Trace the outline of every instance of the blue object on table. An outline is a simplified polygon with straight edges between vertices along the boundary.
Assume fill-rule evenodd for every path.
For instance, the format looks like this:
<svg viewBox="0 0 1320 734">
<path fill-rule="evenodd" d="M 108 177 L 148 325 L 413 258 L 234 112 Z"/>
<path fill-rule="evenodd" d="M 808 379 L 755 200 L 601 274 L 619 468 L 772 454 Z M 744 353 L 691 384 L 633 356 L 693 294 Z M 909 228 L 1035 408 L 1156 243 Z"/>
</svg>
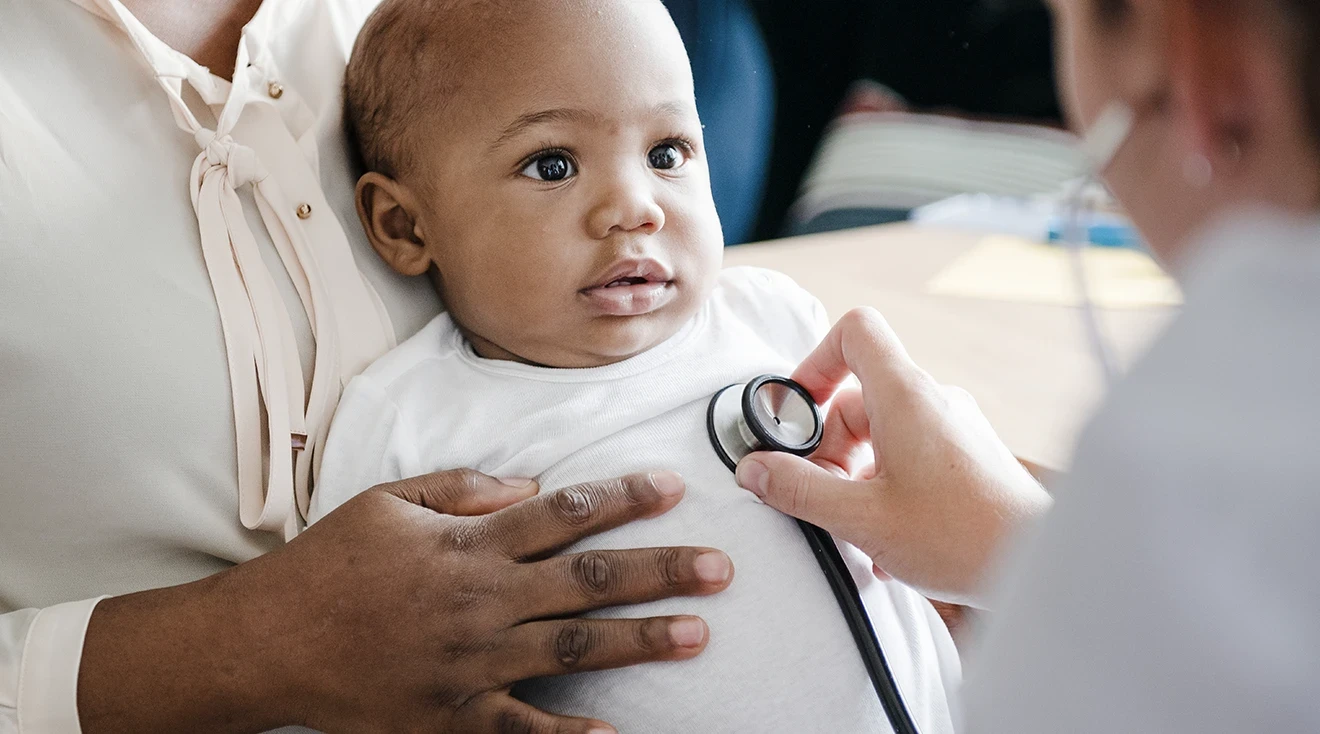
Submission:
<svg viewBox="0 0 1320 734">
<path fill-rule="evenodd" d="M 693 69 L 697 106 L 702 119 L 714 199 L 724 230 L 727 245 L 746 242 L 752 235 L 765 185 L 773 129 L 775 88 L 769 54 L 751 8 L 742 0 L 664 0 L 686 45 Z"/>
<path fill-rule="evenodd" d="M 1105 247 L 1126 247 L 1136 249 L 1144 249 L 1141 238 L 1134 226 L 1125 219 L 1114 215 L 1101 215 L 1091 214 L 1085 223 L 1085 242 L 1090 245 Z M 1050 222 L 1048 234 L 1048 242 L 1064 242 L 1069 235 L 1067 223 L 1060 219 L 1056 219 Z"/>
<path fill-rule="evenodd" d="M 1085 244 L 1104 247 L 1123 247 L 1145 249 L 1140 235 L 1128 219 L 1120 214 L 1108 211 L 1081 211 L 1078 223 L 1072 224 L 1065 200 L 1055 197 L 1021 197 L 984 194 L 961 194 L 911 210 L 911 220 L 922 225 L 1013 235 L 1031 240 L 1060 244 L 1067 242 L 1077 228 Z"/>
</svg>

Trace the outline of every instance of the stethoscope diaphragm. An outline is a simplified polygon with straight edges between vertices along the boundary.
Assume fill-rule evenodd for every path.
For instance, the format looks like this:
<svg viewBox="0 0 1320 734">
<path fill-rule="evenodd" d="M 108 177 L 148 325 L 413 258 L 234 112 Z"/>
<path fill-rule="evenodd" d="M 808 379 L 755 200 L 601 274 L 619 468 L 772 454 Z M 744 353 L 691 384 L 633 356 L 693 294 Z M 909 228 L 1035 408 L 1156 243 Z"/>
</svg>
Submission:
<svg viewBox="0 0 1320 734">
<path fill-rule="evenodd" d="M 741 459 L 751 453 L 759 451 L 775 451 L 808 457 L 819 445 L 823 432 L 823 424 L 819 409 L 807 390 L 789 378 L 764 374 L 743 385 L 730 385 L 717 392 L 710 401 L 707 418 L 709 436 L 716 453 L 727 467 L 734 470 Z"/>
</svg>

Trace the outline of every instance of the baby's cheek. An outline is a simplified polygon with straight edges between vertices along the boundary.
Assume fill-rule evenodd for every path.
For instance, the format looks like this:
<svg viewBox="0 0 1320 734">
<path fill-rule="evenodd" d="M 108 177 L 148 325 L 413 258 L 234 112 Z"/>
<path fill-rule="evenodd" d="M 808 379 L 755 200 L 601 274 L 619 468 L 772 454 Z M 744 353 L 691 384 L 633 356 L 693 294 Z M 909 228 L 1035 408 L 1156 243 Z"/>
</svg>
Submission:
<svg viewBox="0 0 1320 734">
<path fill-rule="evenodd" d="M 521 273 L 493 270 L 470 274 L 461 287 L 444 294 L 447 308 L 468 328 L 508 349 L 517 350 L 522 337 L 533 331 L 536 326 L 554 320 L 556 312 L 562 311 L 562 305 L 557 309 L 544 302 L 545 278 L 531 278 Z"/>
<path fill-rule="evenodd" d="M 692 277 L 688 279 L 691 286 L 689 290 L 694 292 L 698 302 L 703 302 L 717 284 L 718 278 L 723 265 L 723 247 L 722 242 L 712 245 L 710 240 L 706 240 L 701 249 L 693 255 Z"/>
</svg>

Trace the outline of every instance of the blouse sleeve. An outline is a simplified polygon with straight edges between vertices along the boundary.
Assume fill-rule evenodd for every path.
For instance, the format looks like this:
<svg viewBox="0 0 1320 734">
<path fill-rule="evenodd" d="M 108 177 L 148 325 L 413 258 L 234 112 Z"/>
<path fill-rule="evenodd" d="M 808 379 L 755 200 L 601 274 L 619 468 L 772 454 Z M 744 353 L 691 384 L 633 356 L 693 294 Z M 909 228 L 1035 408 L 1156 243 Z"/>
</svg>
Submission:
<svg viewBox="0 0 1320 734">
<path fill-rule="evenodd" d="M 94 607 L 104 596 L 40 609 L 26 609 L 0 615 L 0 734 L 77 734 L 80 730 L 77 706 L 77 684 L 85 632 Z"/>
</svg>

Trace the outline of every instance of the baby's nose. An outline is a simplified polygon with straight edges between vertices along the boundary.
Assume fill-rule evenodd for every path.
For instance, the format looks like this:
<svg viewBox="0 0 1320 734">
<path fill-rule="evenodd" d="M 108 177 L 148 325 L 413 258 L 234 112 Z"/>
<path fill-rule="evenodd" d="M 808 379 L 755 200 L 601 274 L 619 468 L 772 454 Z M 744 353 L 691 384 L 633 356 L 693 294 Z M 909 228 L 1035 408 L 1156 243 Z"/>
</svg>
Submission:
<svg viewBox="0 0 1320 734">
<path fill-rule="evenodd" d="M 632 232 L 647 234 L 654 234 L 662 229 L 665 223 L 665 213 L 656 201 L 649 187 L 635 182 L 622 182 L 617 186 L 613 187 L 603 195 L 601 200 L 589 215 L 588 226 L 593 237 L 603 239 L 617 233 Z"/>
</svg>

